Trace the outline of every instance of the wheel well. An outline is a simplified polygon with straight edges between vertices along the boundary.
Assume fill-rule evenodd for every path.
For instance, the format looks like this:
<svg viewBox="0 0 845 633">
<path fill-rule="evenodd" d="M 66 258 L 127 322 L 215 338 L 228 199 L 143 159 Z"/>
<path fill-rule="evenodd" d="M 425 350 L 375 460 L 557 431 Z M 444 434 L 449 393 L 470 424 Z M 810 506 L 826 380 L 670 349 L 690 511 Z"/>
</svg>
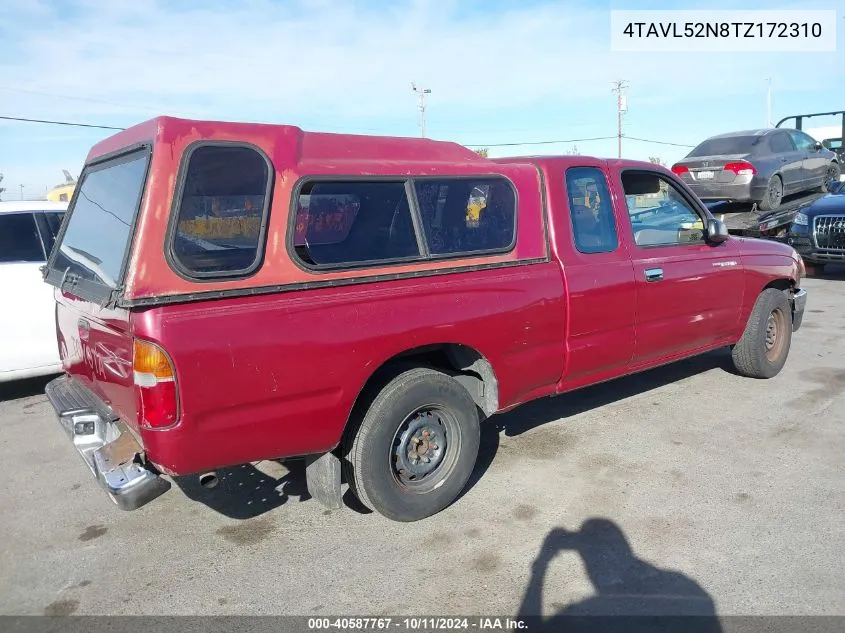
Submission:
<svg viewBox="0 0 845 633">
<path fill-rule="evenodd" d="M 361 400 L 374 393 L 398 374 L 411 366 L 423 366 L 441 370 L 452 377 L 465 388 L 481 411 L 488 417 L 498 410 L 498 383 L 491 364 L 484 356 L 472 347 L 458 344 L 434 344 L 403 351 L 389 359 L 373 372 L 357 396 L 353 412 L 364 404 Z"/>
<path fill-rule="evenodd" d="M 772 288 L 784 291 L 792 289 L 794 287 L 794 283 L 789 279 L 785 279 L 781 278 L 772 281 L 767 284 L 761 291 Z"/>
</svg>

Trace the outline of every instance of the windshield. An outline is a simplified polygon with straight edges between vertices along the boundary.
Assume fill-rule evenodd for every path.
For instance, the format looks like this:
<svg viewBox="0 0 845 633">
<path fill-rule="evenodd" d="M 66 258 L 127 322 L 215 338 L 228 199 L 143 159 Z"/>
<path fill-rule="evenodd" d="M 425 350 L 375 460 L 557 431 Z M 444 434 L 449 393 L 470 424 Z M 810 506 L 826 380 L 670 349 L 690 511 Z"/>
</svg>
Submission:
<svg viewBox="0 0 845 633">
<path fill-rule="evenodd" d="M 114 289 L 119 282 L 133 224 L 141 194 L 149 157 L 149 151 L 139 151 L 94 168 L 83 176 L 73 207 L 69 211 L 69 221 L 51 268 L 63 274 L 67 272 L 78 275 L 80 279 L 92 281 Z"/>
<path fill-rule="evenodd" d="M 761 137 L 757 136 L 731 136 L 733 137 L 712 138 L 703 142 L 687 155 L 688 157 L 745 154 L 751 153 L 758 144 Z"/>
</svg>

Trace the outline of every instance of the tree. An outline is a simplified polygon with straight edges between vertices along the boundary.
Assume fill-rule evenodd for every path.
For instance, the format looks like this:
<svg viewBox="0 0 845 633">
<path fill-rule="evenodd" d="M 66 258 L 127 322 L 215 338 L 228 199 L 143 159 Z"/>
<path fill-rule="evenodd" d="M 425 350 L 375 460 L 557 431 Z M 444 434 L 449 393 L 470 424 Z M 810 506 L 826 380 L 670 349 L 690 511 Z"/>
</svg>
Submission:
<svg viewBox="0 0 845 633">
<path fill-rule="evenodd" d="M 662 160 L 661 158 L 653 156 L 650 156 L 648 160 L 649 160 L 649 162 L 653 164 L 662 166 L 666 166 L 666 165 Z"/>
<path fill-rule="evenodd" d="M 566 153 L 569 155 L 580 155 L 580 152 L 577 146 L 578 145 L 573 145 L 569 151 Z"/>
<path fill-rule="evenodd" d="M 476 153 L 485 158 L 488 158 L 489 150 L 488 148 L 482 148 L 477 150 L 476 149 Z"/>
<path fill-rule="evenodd" d="M 2 200 L 2 195 L 6 188 L 0 187 L 0 200 Z M 3 175 L 4 174 L 0 173 L 0 183 L 2 183 L 3 179 Z"/>
</svg>

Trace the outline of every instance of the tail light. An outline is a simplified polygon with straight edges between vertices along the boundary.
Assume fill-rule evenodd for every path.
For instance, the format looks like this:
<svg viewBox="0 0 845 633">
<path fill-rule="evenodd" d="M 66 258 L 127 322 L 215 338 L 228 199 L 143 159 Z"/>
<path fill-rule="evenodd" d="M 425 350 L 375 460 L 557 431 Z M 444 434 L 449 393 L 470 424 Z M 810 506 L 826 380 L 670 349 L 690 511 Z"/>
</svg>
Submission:
<svg viewBox="0 0 845 633">
<path fill-rule="evenodd" d="M 753 175 L 757 173 L 756 168 L 752 164 L 745 161 L 728 162 L 723 168 L 724 170 L 733 172 L 737 175 Z"/>
<path fill-rule="evenodd" d="M 672 166 L 671 171 L 680 177 L 681 176 L 689 171 L 688 167 L 684 165 L 677 164 Z"/>
<path fill-rule="evenodd" d="M 139 426 L 152 429 L 164 429 L 174 426 L 178 419 L 178 401 L 175 369 L 167 353 L 157 345 L 142 340 L 134 339 L 133 358 L 134 380 L 137 408 L 139 415 Z"/>
</svg>

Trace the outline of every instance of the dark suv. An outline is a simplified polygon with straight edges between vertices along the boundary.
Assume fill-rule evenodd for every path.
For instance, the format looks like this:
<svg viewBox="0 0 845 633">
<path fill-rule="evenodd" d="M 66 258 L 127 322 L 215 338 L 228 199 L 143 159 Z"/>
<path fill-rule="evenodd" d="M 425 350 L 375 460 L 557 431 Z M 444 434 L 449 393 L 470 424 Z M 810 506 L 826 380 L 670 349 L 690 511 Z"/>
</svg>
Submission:
<svg viewBox="0 0 845 633">
<path fill-rule="evenodd" d="M 845 182 L 831 180 L 828 184 L 828 194 L 799 209 L 787 235 L 787 242 L 794 247 L 806 262 L 820 269 L 827 263 L 845 263 Z"/>
</svg>

